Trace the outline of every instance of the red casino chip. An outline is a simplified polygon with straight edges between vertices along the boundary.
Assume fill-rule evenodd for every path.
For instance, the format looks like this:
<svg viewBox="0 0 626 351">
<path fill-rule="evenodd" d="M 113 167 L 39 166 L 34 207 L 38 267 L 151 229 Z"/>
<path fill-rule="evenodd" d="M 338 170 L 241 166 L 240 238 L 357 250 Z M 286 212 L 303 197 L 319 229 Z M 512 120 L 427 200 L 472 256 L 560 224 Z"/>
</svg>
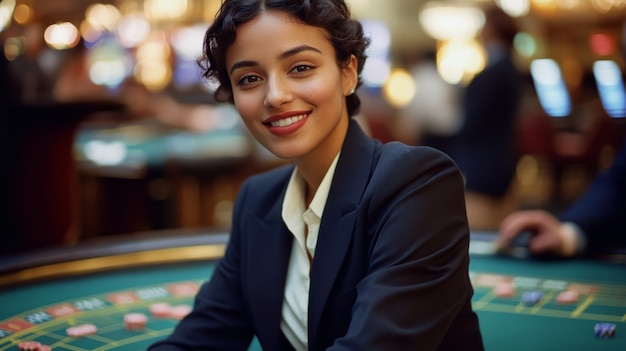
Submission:
<svg viewBox="0 0 626 351">
<path fill-rule="evenodd" d="M 170 304 L 166 303 L 154 303 L 149 306 L 150 313 L 155 317 L 160 318 L 169 318 L 171 313 L 172 307 Z"/>
<path fill-rule="evenodd" d="M 67 335 L 73 337 L 80 337 L 92 334 L 94 334 L 97 332 L 97 328 L 95 325 L 91 324 L 85 324 L 77 326 L 68 328 L 66 331 Z"/>
<path fill-rule="evenodd" d="M 187 305 L 179 305 L 171 308 L 170 315 L 171 318 L 178 319 L 178 320 L 182 319 L 191 312 L 192 308 L 191 306 Z"/>
<path fill-rule="evenodd" d="M 131 331 L 141 330 L 145 329 L 146 324 L 148 319 L 146 315 L 141 313 L 129 313 L 124 316 L 124 325 L 126 330 Z"/>
<path fill-rule="evenodd" d="M 495 296 L 502 298 L 509 298 L 515 295 L 516 289 L 515 290 L 515 285 L 511 282 L 498 282 L 494 287 L 493 292 Z"/>
<path fill-rule="evenodd" d="M 20 342 L 18 345 L 19 350 L 22 351 L 40 351 L 42 346 L 39 342 L 33 341 L 23 341 L 25 342 Z"/>
<path fill-rule="evenodd" d="M 556 301 L 561 304 L 572 304 L 577 302 L 579 298 L 579 293 L 575 291 L 563 291 L 557 296 Z"/>
</svg>

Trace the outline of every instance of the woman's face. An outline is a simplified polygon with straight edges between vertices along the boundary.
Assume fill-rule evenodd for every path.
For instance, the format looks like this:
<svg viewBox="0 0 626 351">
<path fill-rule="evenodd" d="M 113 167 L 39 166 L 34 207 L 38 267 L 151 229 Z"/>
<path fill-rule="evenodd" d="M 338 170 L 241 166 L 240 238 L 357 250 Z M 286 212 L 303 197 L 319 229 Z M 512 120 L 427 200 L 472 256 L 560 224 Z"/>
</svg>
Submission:
<svg viewBox="0 0 626 351">
<path fill-rule="evenodd" d="M 352 58 L 346 67 L 340 68 L 336 60 L 334 48 L 322 29 L 297 22 L 291 16 L 279 11 L 263 11 L 259 16 L 237 28 L 236 41 L 226 50 L 226 63 L 232 85 L 235 106 L 252 135 L 265 147 L 278 157 L 297 160 L 307 157 L 334 157 L 341 148 L 348 124 L 348 118 L 345 97 L 357 83 L 356 58 Z"/>
</svg>

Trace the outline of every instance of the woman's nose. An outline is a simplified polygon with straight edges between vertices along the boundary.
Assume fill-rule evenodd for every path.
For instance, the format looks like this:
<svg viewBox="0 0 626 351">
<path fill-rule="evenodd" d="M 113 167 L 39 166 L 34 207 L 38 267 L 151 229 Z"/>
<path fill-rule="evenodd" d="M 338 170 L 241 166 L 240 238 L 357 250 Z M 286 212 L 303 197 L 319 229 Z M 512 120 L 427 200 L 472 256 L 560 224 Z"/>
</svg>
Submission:
<svg viewBox="0 0 626 351">
<path fill-rule="evenodd" d="M 283 79 L 276 77 L 271 77 L 267 79 L 266 93 L 264 103 L 266 107 L 278 107 L 284 103 L 290 101 L 292 98 L 292 94 L 290 90 L 288 82 Z"/>
</svg>

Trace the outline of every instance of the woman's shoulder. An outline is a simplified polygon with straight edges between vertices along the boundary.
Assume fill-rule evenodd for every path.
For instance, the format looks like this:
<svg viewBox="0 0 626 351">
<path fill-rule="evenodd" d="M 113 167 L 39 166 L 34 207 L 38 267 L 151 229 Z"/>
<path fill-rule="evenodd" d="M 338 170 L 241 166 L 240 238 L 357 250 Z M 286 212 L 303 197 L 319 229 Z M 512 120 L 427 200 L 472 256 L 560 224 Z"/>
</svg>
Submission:
<svg viewBox="0 0 626 351">
<path fill-rule="evenodd" d="M 453 164 L 452 160 L 445 152 L 429 146 L 421 146 L 409 145 L 396 141 L 392 141 L 381 145 L 379 149 L 380 161 L 389 162 L 401 163 L 405 161 L 434 162 L 440 162 Z M 409 163 L 405 166 L 415 166 L 415 163 Z"/>
<path fill-rule="evenodd" d="M 406 181 L 421 179 L 425 181 L 426 179 L 437 175 L 448 174 L 456 174 L 459 179 L 461 178 L 459 169 L 452 159 L 448 155 L 442 151 L 429 146 L 414 146 L 408 145 L 398 142 L 390 142 L 379 146 L 377 161 L 375 163 L 375 169 L 374 174 L 384 178 L 390 177 L 395 180 L 403 179 Z"/>
</svg>

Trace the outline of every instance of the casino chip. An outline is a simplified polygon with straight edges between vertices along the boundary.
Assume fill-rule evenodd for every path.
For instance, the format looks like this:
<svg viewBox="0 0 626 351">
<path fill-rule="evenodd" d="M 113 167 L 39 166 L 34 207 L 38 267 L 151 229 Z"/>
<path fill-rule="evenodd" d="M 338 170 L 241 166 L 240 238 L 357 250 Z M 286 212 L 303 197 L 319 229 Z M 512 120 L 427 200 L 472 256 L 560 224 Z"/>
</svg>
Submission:
<svg viewBox="0 0 626 351">
<path fill-rule="evenodd" d="M 179 305 L 172 307 L 172 308 L 170 312 L 170 317 L 176 319 L 180 320 L 182 319 L 191 312 L 192 308 L 191 306 L 187 305 Z"/>
<path fill-rule="evenodd" d="M 95 325 L 91 324 L 84 324 L 66 329 L 66 332 L 68 336 L 75 337 L 80 337 L 92 334 L 94 334 L 97 332 L 97 328 Z"/>
<path fill-rule="evenodd" d="M 543 295 L 542 292 L 538 291 L 526 291 L 522 296 L 522 303 L 527 306 L 533 306 L 537 304 L 541 299 Z"/>
<path fill-rule="evenodd" d="M 172 308 L 171 304 L 160 302 L 158 303 L 154 303 L 149 306 L 150 313 L 155 317 L 158 318 L 169 318 L 171 314 Z"/>
<path fill-rule="evenodd" d="M 515 290 L 516 292 L 515 286 L 512 282 L 508 281 L 504 282 L 500 282 L 495 285 L 493 291 L 494 295 L 501 298 L 509 298 L 515 295 Z"/>
<path fill-rule="evenodd" d="M 578 301 L 579 297 L 579 293 L 575 291 L 562 291 L 556 298 L 557 303 L 564 304 L 572 304 Z"/>
<path fill-rule="evenodd" d="M 611 338 L 615 335 L 616 325 L 612 323 L 599 323 L 595 325 L 594 329 L 594 333 L 596 337 L 606 339 Z"/>
<path fill-rule="evenodd" d="M 146 315 L 141 313 L 129 313 L 124 316 L 124 325 L 126 330 L 131 331 L 144 330 L 148 319 Z"/>
<path fill-rule="evenodd" d="M 23 341 L 18 344 L 18 349 L 21 351 L 50 351 L 52 350 L 51 346 L 42 344 L 36 341 Z"/>
<path fill-rule="evenodd" d="M 18 347 L 20 351 L 38 351 L 40 350 L 42 345 L 39 342 L 35 341 L 23 341 L 18 344 Z"/>
</svg>

